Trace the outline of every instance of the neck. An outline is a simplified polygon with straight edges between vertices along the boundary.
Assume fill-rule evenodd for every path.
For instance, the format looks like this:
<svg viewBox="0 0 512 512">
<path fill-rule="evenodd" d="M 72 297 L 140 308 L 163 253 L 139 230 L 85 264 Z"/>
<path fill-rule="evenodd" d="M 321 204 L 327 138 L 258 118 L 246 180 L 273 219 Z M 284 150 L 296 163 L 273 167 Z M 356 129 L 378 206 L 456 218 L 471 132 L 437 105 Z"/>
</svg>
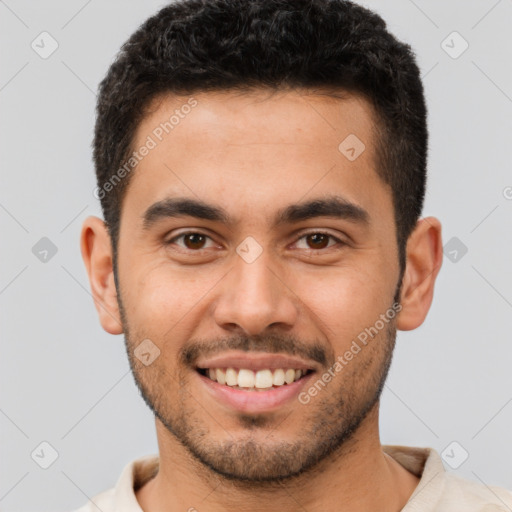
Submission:
<svg viewBox="0 0 512 512">
<path fill-rule="evenodd" d="M 370 510 L 379 510 L 383 512 L 397 512 L 402 510 L 420 480 L 383 452 L 378 433 L 378 403 L 353 436 L 334 454 L 307 472 L 285 481 L 259 484 L 233 481 L 215 473 L 192 457 L 186 449 L 156 420 L 160 457 L 159 473 L 135 493 L 143 511 L 168 512 L 188 510 L 215 512 L 228 509 L 235 509 L 241 511 L 272 511 L 293 512 L 299 507 L 311 512 L 331 510 L 356 512 Z"/>
</svg>

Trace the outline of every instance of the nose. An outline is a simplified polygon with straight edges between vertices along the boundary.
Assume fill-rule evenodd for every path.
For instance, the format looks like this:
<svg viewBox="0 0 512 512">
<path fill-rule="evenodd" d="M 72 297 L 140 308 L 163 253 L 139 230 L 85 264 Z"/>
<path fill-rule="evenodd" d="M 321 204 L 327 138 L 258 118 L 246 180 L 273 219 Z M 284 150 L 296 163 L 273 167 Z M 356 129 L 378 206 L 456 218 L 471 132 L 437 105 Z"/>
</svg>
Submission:
<svg viewBox="0 0 512 512">
<path fill-rule="evenodd" d="M 288 330 L 295 324 L 298 316 L 298 299 L 286 283 L 283 275 L 277 270 L 271 269 L 264 252 L 256 261 L 248 263 L 238 256 L 234 267 L 223 279 L 220 295 L 215 306 L 214 317 L 218 326 L 228 331 L 241 330 L 247 335 L 255 335 L 262 334 L 265 330 L 279 326 L 281 329 Z"/>
</svg>

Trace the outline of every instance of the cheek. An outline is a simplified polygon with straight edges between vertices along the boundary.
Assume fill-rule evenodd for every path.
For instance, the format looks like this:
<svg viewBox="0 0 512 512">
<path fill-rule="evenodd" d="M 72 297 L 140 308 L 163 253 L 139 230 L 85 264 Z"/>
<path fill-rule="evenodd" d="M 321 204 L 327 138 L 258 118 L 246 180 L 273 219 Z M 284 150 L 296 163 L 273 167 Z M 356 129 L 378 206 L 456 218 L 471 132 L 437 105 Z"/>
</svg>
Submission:
<svg viewBox="0 0 512 512">
<path fill-rule="evenodd" d="M 301 280 L 300 290 L 298 294 L 308 310 L 313 312 L 312 321 L 318 324 L 325 336 L 330 340 L 336 351 L 342 350 L 362 331 L 367 327 L 374 325 L 376 320 L 390 307 L 392 299 L 392 292 L 386 278 L 375 278 L 374 274 L 366 273 L 359 269 L 345 269 L 321 278 Z"/>
<path fill-rule="evenodd" d="M 138 326 L 150 332 L 158 339 L 179 331 L 194 322 L 194 318 L 204 313 L 207 302 L 208 291 L 212 289 L 220 278 L 214 272 L 203 272 L 197 269 L 177 270 L 172 268 L 168 262 L 163 262 L 148 268 L 143 272 L 133 273 L 128 272 L 123 284 L 123 303 L 126 302 L 127 315 L 131 324 Z"/>
</svg>

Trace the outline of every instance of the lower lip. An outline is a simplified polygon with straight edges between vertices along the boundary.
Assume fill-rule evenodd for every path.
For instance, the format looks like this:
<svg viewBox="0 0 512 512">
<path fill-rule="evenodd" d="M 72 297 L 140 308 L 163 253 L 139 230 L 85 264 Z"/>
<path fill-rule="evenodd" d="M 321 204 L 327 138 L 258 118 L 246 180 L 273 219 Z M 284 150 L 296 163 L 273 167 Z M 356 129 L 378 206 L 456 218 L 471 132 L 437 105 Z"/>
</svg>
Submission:
<svg viewBox="0 0 512 512">
<path fill-rule="evenodd" d="M 254 413 L 271 412 L 296 399 L 301 390 L 309 381 L 314 374 L 313 372 L 290 384 L 286 384 L 266 391 L 245 391 L 221 384 L 196 372 L 206 387 L 207 391 L 217 400 L 229 406 L 229 407 L 245 413 Z"/>
</svg>

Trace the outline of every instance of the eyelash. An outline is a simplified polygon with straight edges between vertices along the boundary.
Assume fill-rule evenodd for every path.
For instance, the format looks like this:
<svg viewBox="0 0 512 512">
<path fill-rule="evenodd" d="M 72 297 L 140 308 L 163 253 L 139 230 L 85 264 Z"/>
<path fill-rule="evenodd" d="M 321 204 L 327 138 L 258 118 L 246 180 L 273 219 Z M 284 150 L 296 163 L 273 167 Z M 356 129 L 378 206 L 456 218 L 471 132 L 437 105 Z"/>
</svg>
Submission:
<svg viewBox="0 0 512 512">
<path fill-rule="evenodd" d="M 342 240 L 327 232 L 323 231 L 312 231 L 310 232 L 304 233 L 296 240 L 301 240 L 311 235 L 317 234 L 326 236 L 335 241 L 336 243 L 321 249 L 311 249 L 313 248 L 304 249 L 315 252 L 319 252 L 331 248 L 337 244 L 346 245 Z M 188 231 L 174 237 L 167 241 L 165 245 L 171 245 L 176 242 L 176 240 L 182 239 L 183 237 L 194 234 L 203 236 L 207 238 L 212 241 L 211 237 L 205 234 L 198 231 Z M 195 250 L 182 246 L 178 246 L 184 250 L 194 252 L 200 252 L 209 248 L 203 248 Z"/>
</svg>

